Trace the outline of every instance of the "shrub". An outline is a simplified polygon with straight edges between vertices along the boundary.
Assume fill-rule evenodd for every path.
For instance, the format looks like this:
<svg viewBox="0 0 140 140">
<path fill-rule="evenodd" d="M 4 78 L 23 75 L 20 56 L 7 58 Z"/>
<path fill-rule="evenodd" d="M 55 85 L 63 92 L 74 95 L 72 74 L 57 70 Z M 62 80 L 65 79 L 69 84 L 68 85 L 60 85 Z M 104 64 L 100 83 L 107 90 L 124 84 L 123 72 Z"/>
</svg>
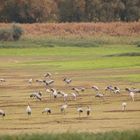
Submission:
<svg viewBox="0 0 140 140">
<path fill-rule="evenodd" d="M 5 41 L 9 41 L 13 40 L 13 38 L 12 31 L 9 29 L 1 29 L 0 32 L 0 40 Z"/>
<path fill-rule="evenodd" d="M 12 28 L 2 29 L 0 31 L 0 41 L 14 41 L 19 40 L 22 34 L 23 34 L 23 30 L 21 29 L 22 28 L 16 25 L 13 25 Z"/>
<path fill-rule="evenodd" d="M 13 36 L 13 40 L 15 40 L 15 41 L 20 39 L 20 38 L 23 33 L 23 29 L 22 31 L 21 27 L 15 25 L 14 24 L 12 28 L 13 32 L 12 34 Z"/>
<path fill-rule="evenodd" d="M 140 47 L 140 41 L 137 45 L 137 47 Z"/>
<path fill-rule="evenodd" d="M 134 43 L 137 47 L 140 47 L 140 40 L 139 40 Z"/>
</svg>

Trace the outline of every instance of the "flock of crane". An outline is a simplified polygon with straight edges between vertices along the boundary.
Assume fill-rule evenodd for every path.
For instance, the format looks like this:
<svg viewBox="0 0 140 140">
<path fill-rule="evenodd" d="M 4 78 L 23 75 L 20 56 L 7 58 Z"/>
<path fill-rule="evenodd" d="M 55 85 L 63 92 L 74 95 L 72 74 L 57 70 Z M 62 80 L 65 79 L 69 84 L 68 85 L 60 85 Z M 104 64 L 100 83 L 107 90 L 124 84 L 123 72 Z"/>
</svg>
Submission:
<svg viewBox="0 0 140 140">
<path fill-rule="evenodd" d="M 64 115 L 68 107 L 68 102 L 67 104 L 68 98 L 70 96 L 72 100 L 76 101 L 78 96 L 79 96 L 80 92 L 83 92 L 87 89 L 83 87 L 78 88 L 76 87 L 72 87 L 71 90 L 74 91 L 70 94 L 68 94 L 64 92 L 51 87 L 51 86 L 54 82 L 55 81 L 51 79 L 52 75 L 52 74 L 48 72 L 44 75 L 44 79 L 43 80 L 41 79 L 35 81 L 39 83 L 44 83 L 45 85 L 46 92 L 50 94 L 50 98 L 57 99 L 59 97 L 63 97 L 64 104 L 60 107 L 61 114 L 62 112 Z M 134 88 L 125 88 L 125 90 L 130 94 L 127 94 L 131 97 L 132 101 L 135 101 L 135 95 L 136 93 L 140 93 L 140 89 Z M 122 93 L 121 92 L 120 88 L 116 86 L 115 87 L 111 86 L 107 86 L 105 89 L 105 92 L 108 91 L 111 93 L 118 94 Z M 95 97 L 101 98 L 103 101 L 105 98 L 105 94 L 101 93 L 99 88 L 98 87 L 94 85 L 94 86 L 90 87 L 96 92 Z M 42 92 L 38 91 L 39 92 L 35 92 L 29 95 L 30 98 L 35 98 L 37 100 L 41 101 L 42 99 Z M 26 110 L 25 110 L 29 117 L 32 113 L 32 110 L 30 104 L 28 103 Z M 51 108 L 46 107 L 42 112 L 42 114 L 44 113 L 51 114 L 52 112 Z M 72 79 L 70 78 L 65 77 L 63 80 L 68 86 L 72 81 Z M 77 109 L 78 114 L 79 112 L 79 118 L 84 111 L 84 109 L 83 108 L 79 106 Z M 91 110 L 90 106 L 87 106 L 86 112 L 87 116 L 89 116 L 91 112 Z M 125 111 L 126 109 L 127 104 L 126 102 L 122 102 L 122 111 Z M 6 115 L 4 110 L 1 110 L 0 108 L 0 114 L 3 118 Z M 33 82 L 33 81 L 32 77 L 31 79 L 28 80 L 28 82 L 31 86 Z M 6 80 L 2 78 L 0 79 L 0 83 L 6 82 Z"/>
</svg>

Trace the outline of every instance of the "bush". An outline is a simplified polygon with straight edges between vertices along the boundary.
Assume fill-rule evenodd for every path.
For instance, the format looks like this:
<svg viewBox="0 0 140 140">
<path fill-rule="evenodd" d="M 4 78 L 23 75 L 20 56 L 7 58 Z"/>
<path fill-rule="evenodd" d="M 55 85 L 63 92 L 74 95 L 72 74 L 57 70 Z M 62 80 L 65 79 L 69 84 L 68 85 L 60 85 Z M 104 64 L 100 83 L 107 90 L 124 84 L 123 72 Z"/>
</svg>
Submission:
<svg viewBox="0 0 140 140">
<path fill-rule="evenodd" d="M 13 40 L 13 36 L 11 30 L 7 29 L 1 29 L 0 32 L 0 40 L 5 41 L 9 41 Z"/>
<path fill-rule="evenodd" d="M 20 39 L 20 38 L 23 33 L 23 29 L 22 31 L 21 27 L 15 25 L 14 24 L 12 28 L 13 32 L 12 34 L 13 36 L 13 40 L 15 40 L 15 41 Z"/>
<path fill-rule="evenodd" d="M 138 42 L 137 47 L 140 47 L 140 43 L 139 44 Z"/>
<path fill-rule="evenodd" d="M 13 25 L 12 28 L 8 29 L 1 29 L 0 32 L 0 41 L 15 41 L 19 40 L 22 34 L 23 34 L 23 30 L 21 29 L 22 28 L 16 25 Z"/>
<path fill-rule="evenodd" d="M 135 44 L 137 47 L 140 47 L 140 41 L 136 41 Z"/>
</svg>

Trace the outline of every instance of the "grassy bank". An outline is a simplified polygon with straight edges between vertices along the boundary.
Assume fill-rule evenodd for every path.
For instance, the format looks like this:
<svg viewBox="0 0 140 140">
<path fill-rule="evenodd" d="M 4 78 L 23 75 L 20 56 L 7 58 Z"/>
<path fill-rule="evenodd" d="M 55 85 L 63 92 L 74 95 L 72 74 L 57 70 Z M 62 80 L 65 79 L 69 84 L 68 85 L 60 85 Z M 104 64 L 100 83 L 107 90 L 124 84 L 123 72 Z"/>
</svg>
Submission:
<svg viewBox="0 0 140 140">
<path fill-rule="evenodd" d="M 58 47 L 60 46 L 54 47 L 38 47 L 40 48 L 32 47 L 28 48 L 24 47 L 22 49 L 20 48 L 1 48 L 0 50 L 1 62 L 0 60 L 1 67 L 6 68 L 12 68 L 29 69 L 33 68 L 38 69 L 46 69 L 50 71 L 57 71 L 88 70 L 110 69 L 136 69 L 140 67 L 140 61 L 139 63 L 140 55 L 140 48 L 135 45 L 110 44 L 106 45 L 104 44 L 100 44 L 99 47 L 76 47 L 78 46 L 73 47 L 69 46 L 65 47 Z M 139 74 L 135 72 L 135 76 L 131 74 L 127 75 L 126 74 L 122 75 L 118 75 L 118 77 L 114 76 L 108 78 L 111 79 L 119 79 L 124 80 L 139 81 Z M 104 78 L 106 77 L 102 76 L 100 77 Z"/>
<path fill-rule="evenodd" d="M 28 47 L 26 48 L 35 47 L 54 47 L 58 46 L 65 47 L 69 46 L 76 47 L 96 47 L 102 44 L 120 44 L 139 45 L 140 41 L 139 36 L 140 38 L 140 31 L 139 26 L 140 28 L 140 22 L 132 22 L 128 23 L 120 22 L 114 22 L 110 23 L 59 23 L 61 24 L 57 23 L 48 24 L 50 23 L 34 24 L 16 24 L 23 29 L 24 33 L 21 40 L 16 42 L 0 42 L 0 48 L 4 47 L 5 48 L 11 48 L 9 47 L 16 48 L 14 47 L 19 48 Z M 0 28 L 10 28 L 13 24 L 0 23 Z"/>
<path fill-rule="evenodd" d="M 35 49 L 37 48 L 29 48 L 31 49 L 26 48 L 20 49 L 18 48 L 0 49 L 0 56 L 7 57 L 18 57 L 14 59 L 12 63 L 12 58 L 7 60 L 10 60 L 6 63 L 3 61 L 1 61 L 1 66 L 6 67 L 10 66 L 11 67 L 20 67 L 29 68 L 33 66 L 43 68 L 47 68 L 51 70 L 53 69 L 56 70 L 83 70 L 81 69 L 89 70 L 94 69 L 121 68 L 126 68 L 139 67 L 140 65 L 139 60 L 140 56 L 139 51 L 140 53 L 140 48 L 134 45 L 101 45 L 98 47 L 83 48 L 75 47 L 65 47 L 41 48 Z M 134 56 L 132 55 L 135 54 Z M 18 58 L 20 57 L 21 59 Z"/>
<path fill-rule="evenodd" d="M 86 37 L 69 36 L 64 37 L 50 36 L 52 37 L 43 35 L 41 36 L 23 36 L 21 40 L 15 42 L 13 41 L 1 41 L 0 44 L 0 48 L 29 48 L 52 47 L 87 47 L 98 47 L 102 45 L 116 45 L 114 44 L 121 45 L 134 45 L 139 46 L 140 42 L 139 36 L 107 36 L 109 35 L 103 36 L 91 36 L 89 37 L 85 36 Z"/>
<path fill-rule="evenodd" d="M 92 133 L 72 133 L 56 134 L 40 134 L 24 135 L 16 135 L 10 136 L 6 135 L 4 136 L 0 136 L 0 140 L 26 140 L 24 139 L 29 140 L 139 140 L 140 138 L 140 132 L 138 131 L 131 131 L 117 132 L 113 131 L 115 132 L 101 133 L 94 134 Z"/>
</svg>

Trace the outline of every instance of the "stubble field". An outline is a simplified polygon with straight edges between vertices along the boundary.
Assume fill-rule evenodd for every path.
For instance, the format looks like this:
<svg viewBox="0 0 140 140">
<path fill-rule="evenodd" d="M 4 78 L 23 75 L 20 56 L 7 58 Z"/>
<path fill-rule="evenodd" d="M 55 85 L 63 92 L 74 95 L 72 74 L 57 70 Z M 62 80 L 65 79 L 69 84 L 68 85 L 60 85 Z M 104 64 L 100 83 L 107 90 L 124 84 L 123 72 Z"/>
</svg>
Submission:
<svg viewBox="0 0 140 140">
<path fill-rule="evenodd" d="M 0 99 L 1 101 L 0 106 L 6 113 L 5 120 L 1 119 L 0 132 L 3 133 L 10 132 L 8 133 L 25 132 L 76 132 L 74 131 L 80 132 L 84 131 L 89 132 L 99 132 L 111 130 L 116 130 L 135 129 L 139 128 L 140 120 L 139 121 L 140 110 L 139 106 L 140 102 L 140 95 L 136 94 L 136 101 L 132 103 L 131 99 L 125 91 L 125 87 L 135 87 L 139 88 L 140 84 L 139 83 L 139 56 L 128 57 L 130 56 L 112 57 L 106 55 L 113 54 L 120 52 L 123 53 L 128 52 L 132 49 L 136 51 L 140 50 L 134 46 L 124 46 L 127 48 L 123 50 L 118 46 L 117 48 L 107 46 L 96 48 L 87 48 L 89 49 L 81 48 L 49 48 L 35 49 L 31 48 L 31 55 L 28 49 L 16 49 L 18 54 L 14 54 L 15 51 L 1 49 L 1 54 L 3 50 L 3 56 L 1 55 L 1 59 L 0 77 L 5 78 L 6 82 L 0 84 Z M 63 98 L 51 99 L 49 93 L 46 93 L 44 85 L 34 81 L 37 79 L 43 79 L 46 72 L 52 72 L 52 78 L 56 81 L 51 87 L 64 91 L 69 94 L 72 93 L 71 87 L 84 87 L 87 89 L 77 97 L 77 101 L 68 100 L 68 108 L 65 115 L 60 113 L 60 107 L 63 103 Z M 121 88 L 121 95 L 115 95 L 109 92 L 105 93 L 105 100 L 95 98 L 95 92 L 90 88 L 94 85 L 98 86 L 104 94 L 104 88 L 109 85 L 118 86 Z M 85 110 L 88 105 L 92 108 L 91 116 L 87 117 L 85 112 L 80 119 L 77 110 L 78 105 L 81 105 Z M 39 90 L 43 92 L 43 96 L 42 101 L 37 101 L 33 99 L 30 99 L 29 95 L 33 92 Z M 25 110 L 29 101 L 33 111 L 31 117 L 28 118 Z M 50 107 L 52 110 L 52 115 L 47 115 L 41 113 L 45 107 Z M 124 100 L 128 103 L 127 112 L 121 112 L 121 105 Z M 62 81 L 65 76 L 72 78 L 73 82 L 69 85 L 67 85 Z M 34 82 L 30 85 L 29 86 L 28 79 L 33 78 Z M 102 50 L 104 54 L 100 54 Z"/>
<path fill-rule="evenodd" d="M 0 134 L 36 133 L 34 132 L 42 133 L 85 132 L 105 132 L 115 130 L 121 131 L 128 130 L 139 130 L 140 126 L 140 93 L 136 94 L 134 103 L 130 98 L 128 93 L 124 90 L 127 87 L 133 87 L 140 88 L 140 49 L 136 43 L 140 40 L 138 36 L 132 37 L 125 36 L 123 41 L 118 37 L 109 37 L 109 43 L 104 43 L 108 39 L 102 40 L 99 36 L 98 41 L 90 39 L 75 39 L 73 42 L 72 39 L 49 39 L 34 37 L 30 38 L 25 36 L 21 41 L 15 42 L 0 42 L 0 78 L 4 78 L 6 82 L 0 84 L 0 109 L 5 110 L 6 114 L 4 119 L 0 118 Z M 83 92 L 82 91 L 75 102 L 70 96 L 67 101 L 68 105 L 65 115 L 60 113 L 60 107 L 64 102 L 62 96 L 57 99 L 50 98 L 50 94 L 46 92 L 44 84 L 41 84 L 34 81 L 37 79 L 43 79 L 46 72 L 52 72 L 52 78 L 55 82 L 50 86 L 63 91 L 69 94 L 73 92 L 71 87 L 83 87 L 87 89 Z M 105 87 L 111 85 L 120 87 L 122 93 L 118 94 L 115 94 L 104 91 Z M 101 93 L 105 94 L 105 100 L 95 98 L 95 91 L 90 88 L 94 85 L 99 87 Z M 79 119 L 77 109 L 80 105 L 85 110 L 89 105 L 91 109 L 91 114 L 88 118 L 85 111 Z M 43 92 L 42 101 L 35 100 L 30 98 L 30 94 L 35 91 L 39 91 Z M 29 102 L 32 109 L 32 115 L 28 117 L 25 110 Z M 49 115 L 41 113 L 46 106 L 52 109 L 52 114 Z M 68 77 L 72 78 L 72 83 L 68 85 L 64 84 L 63 77 Z M 125 112 L 122 112 L 122 102 L 127 102 L 127 108 Z M 30 85 L 27 80 L 33 77 L 33 83 Z M 133 40 L 134 37 L 136 42 L 127 42 Z"/>
</svg>

